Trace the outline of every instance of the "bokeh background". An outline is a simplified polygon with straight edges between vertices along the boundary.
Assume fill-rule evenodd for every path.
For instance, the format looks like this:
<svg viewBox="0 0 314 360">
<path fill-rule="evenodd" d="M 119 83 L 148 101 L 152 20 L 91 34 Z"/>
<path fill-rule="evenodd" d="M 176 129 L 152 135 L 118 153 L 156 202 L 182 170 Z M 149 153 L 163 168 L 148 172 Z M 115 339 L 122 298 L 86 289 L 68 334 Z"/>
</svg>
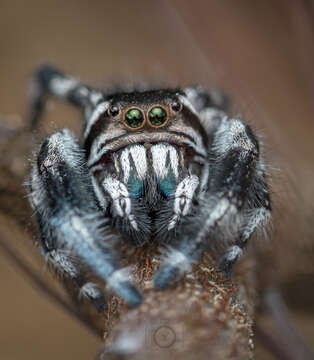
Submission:
<svg viewBox="0 0 314 360">
<path fill-rule="evenodd" d="M 0 0 L 0 123 L 13 128 L 25 124 L 31 75 L 37 65 L 48 62 L 78 77 L 87 83 L 101 87 L 123 82 L 151 81 L 172 86 L 200 83 L 225 89 L 233 101 L 235 111 L 263 135 L 267 160 L 272 164 L 274 177 L 273 188 L 277 204 L 276 229 L 273 242 L 274 260 L 277 264 L 276 281 L 280 286 L 298 329 L 312 347 L 314 343 L 314 237 L 313 233 L 314 175 L 314 124 L 313 117 L 314 71 L 314 4 L 310 1 L 252 1 L 248 0 L 184 1 L 133 1 L 33 0 Z M 36 290 L 32 289 L 27 281 L 8 259 L 0 253 L 1 304 L 0 309 L 0 358 L 5 360 L 26 359 L 92 359 L 99 349 L 100 343 L 84 328 Z M 37 251 L 30 244 L 26 230 L 21 232 L 3 213 L 0 217 L 0 230 L 3 237 L 14 244 L 42 274 L 45 270 L 43 264 L 37 261 Z M 80 124 L 76 110 L 55 101 L 49 105 L 42 131 L 49 132 L 68 126 L 79 132 Z M 257 342 L 257 359 L 273 359 Z M 11 165 L 17 169 L 27 167 L 29 154 L 24 154 L 24 162 Z M 47 281 L 52 281 L 47 273 Z"/>
</svg>

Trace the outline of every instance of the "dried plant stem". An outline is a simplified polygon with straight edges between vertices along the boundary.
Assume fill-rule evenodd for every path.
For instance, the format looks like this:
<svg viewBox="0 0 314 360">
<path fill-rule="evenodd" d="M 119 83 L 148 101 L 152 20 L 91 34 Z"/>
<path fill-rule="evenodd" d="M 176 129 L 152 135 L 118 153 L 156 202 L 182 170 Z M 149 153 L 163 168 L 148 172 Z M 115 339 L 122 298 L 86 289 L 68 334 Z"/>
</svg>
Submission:
<svg viewBox="0 0 314 360">
<path fill-rule="evenodd" d="M 215 261 L 206 255 L 200 265 L 194 267 L 193 272 L 174 288 L 164 292 L 156 292 L 152 286 L 152 276 L 159 264 L 158 250 L 149 247 L 137 250 L 132 254 L 128 254 L 128 258 L 135 259 L 134 274 L 146 297 L 145 303 L 138 309 L 130 310 L 115 297 L 112 301 L 107 316 L 105 327 L 106 348 L 101 355 L 102 360 L 111 357 L 134 359 L 149 358 L 162 358 L 207 359 L 253 359 L 253 334 L 252 327 L 254 307 L 253 302 L 254 292 L 247 275 L 241 275 L 231 282 L 222 278 L 213 265 Z"/>
</svg>

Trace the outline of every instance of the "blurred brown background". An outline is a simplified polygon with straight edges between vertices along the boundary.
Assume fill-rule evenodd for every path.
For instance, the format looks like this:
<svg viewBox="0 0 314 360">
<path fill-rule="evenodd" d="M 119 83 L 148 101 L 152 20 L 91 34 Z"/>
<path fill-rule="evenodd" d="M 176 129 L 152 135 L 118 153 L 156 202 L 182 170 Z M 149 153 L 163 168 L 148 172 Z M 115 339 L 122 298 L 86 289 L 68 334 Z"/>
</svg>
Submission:
<svg viewBox="0 0 314 360">
<path fill-rule="evenodd" d="M 278 280 L 299 329 L 310 344 L 314 344 L 313 218 L 314 190 L 314 144 L 313 98 L 314 88 L 314 5 L 309 1 L 244 1 L 178 1 L 174 2 L 162 1 L 120 1 L 0 0 L 0 122 L 20 125 L 24 122 L 27 108 L 31 73 L 38 64 L 48 62 L 80 78 L 85 82 L 99 86 L 120 82 L 144 80 L 165 83 L 172 86 L 200 83 L 224 88 L 233 100 L 235 112 L 239 113 L 263 135 L 267 156 L 274 168 L 274 191 L 278 200 L 277 230 L 274 243 L 278 265 Z M 1 306 L 0 311 L 0 358 L 6 360 L 21 359 L 92 359 L 99 349 L 99 342 L 74 320 L 32 288 L 6 258 L 0 255 Z M 67 126 L 79 130 L 77 111 L 55 101 L 56 106 L 47 113 L 44 128 L 48 132 Z M 36 251 L 15 231 L 12 223 L 12 231 L 3 235 L 12 241 L 33 261 Z M 272 359 L 257 345 L 257 359 Z M 38 270 L 44 272 L 43 264 L 38 264 Z M 27 166 L 27 153 L 23 165 Z M 6 220 L 1 218 L 0 226 Z"/>
</svg>

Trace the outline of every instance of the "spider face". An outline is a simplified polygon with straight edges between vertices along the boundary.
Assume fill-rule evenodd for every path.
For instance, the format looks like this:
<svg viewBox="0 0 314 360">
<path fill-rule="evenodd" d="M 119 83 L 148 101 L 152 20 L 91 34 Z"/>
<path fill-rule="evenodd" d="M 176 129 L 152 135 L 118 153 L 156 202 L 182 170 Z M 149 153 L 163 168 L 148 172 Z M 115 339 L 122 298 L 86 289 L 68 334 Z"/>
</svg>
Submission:
<svg viewBox="0 0 314 360">
<path fill-rule="evenodd" d="M 207 136 L 198 117 L 189 101 L 182 92 L 167 90 L 151 91 L 119 94 L 108 96 L 107 109 L 98 118 L 90 128 L 89 135 L 85 131 L 86 139 L 86 147 L 89 152 L 88 164 L 95 183 L 98 187 L 99 201 L 104 209 L 109 207 L 111 214 L 116 220 L 116 225 L 124 230 L 125 235 L 137 245 L 141 245 L 154 237 L 164 237 L 163 228 L 174 228 L 180 217 L 172 214 L 174 203 L 181 202 L 181 210 L 177 210 L 180 214 L 187 212 L 192 203 L 193 193 L 199 190 L 200 178 L 207 176 L 203 169 L 206 164 L 206 150 Z M 189 197 L 187 197 L 187 187 L 189 187 Z"/>
<path fill-rule="evenodd" d="M 251 129 L 241 121 L 228 116 L 224 98 L 215 91 L 207 91 L 199 87 L 180 90 L 156 90 L 141 92 L 124 92 L 109 95 L 88 87 L 50 67 L 43 67 L 37 72 L 36 83 L 40 91 L 34 101 L 33 124 L 37 123 L 47 92 L 82 108 L 85 115 L 85 126 L 82 146 L 68 130 L 53 134 L 43 142 L 32 170 L 30 196 L 31 202 L 37 214 L 43 252 L 57 270 L 70 278 L 85 296 L 100 310 L 104 309 L 105 299 L 103 291 L 88 281 L 85 268 L 90 269 L 108 287 L 123 298 L 132 306 L 138 306 L 142 301 L 142 296 L 119 265 L 119 255 L 114 248 L 111 241 L 113 233 L 137 247 L 149 242 L 166 243 L 169 247 L 161 268 L 155 275 L 154 283 L 155 289 L 165 289 L 178 280 L 205 251 L 210 251 L 213 243 L 218 243 L 226 250 L 220 261 L 220 269 L 226 274 L 230 274 L 233 265 L 241 255 L 250 236 L 259 228 L 264 227 L 270 216 L 270 200 L 259 143 Z"/>
<path fill-rule="evenodd" d="M 124 124 L 127 129 L 136 131 L 144 128 L 148 131 L 157 128 L 166 127 L 169 122 L 174 119 L 177 114 L 181 109 L 181 104 L 178 99 L 180 93 L 176 93 L 168 91 L 149 91 L 142 93 L 136 93 L 118 94 L 112 97 L 108 113 L 114 117 L 118 117 L 120 121 Z"/>
<path fill-rule="evenodd" d="M 176 91 L 164 90 L 157 90 L 155 91 L 140 92 L 111 95 L 107 103 L 106 111 L 97 115 L 102 117 L 102 119 L 97 118 L 97 126 L 101 126 L 102 121 L 103 123 L 102 130 L 105 130 L 109 137 L 112 129 L 112 139 L 134 132 L 139 132 L 147 136 L 169 132 L 178 133 L 189 138 L 191 137 L 191 130 L 194 134 L 196 129 L 202 141 L 206 140 L 206 135 L 199 122 L 198 118 L 191 108 L 183 105 L 187 100 L 184 95 Z M 91 138 L 95 138 L 95 132 L 92 131 Z"/>
<path fill-rule="evenodd" d="M 109 100 L 102 103 L 93 111 L 98 116 L 87 127 L 85 131 L 85 146 L 88 152 L 90 165 L 97 161 L 103 155 L 108 152 L 113 152 L 125 147 L 131 143 L 152 144 L 164 142 L 179 146 L 183 146 L 190 149 L 201 156 L 206 156 L 206 152 L 207 135 L 195 111 L 185 96 L 177 91 L 163 90 L 153 91 L 119 94 L 108 96 Z M 100 107 L 102 112 L 97 112 Z"/>
</svg>

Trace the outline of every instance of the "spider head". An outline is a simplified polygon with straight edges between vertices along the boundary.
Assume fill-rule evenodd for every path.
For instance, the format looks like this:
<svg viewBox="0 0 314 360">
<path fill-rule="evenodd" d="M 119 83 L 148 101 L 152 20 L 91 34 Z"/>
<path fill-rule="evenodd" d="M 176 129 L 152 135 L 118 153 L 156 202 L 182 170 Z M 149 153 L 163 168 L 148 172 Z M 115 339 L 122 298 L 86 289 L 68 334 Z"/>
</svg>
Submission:
<svg viewBox="0 0 314 360">
<path fill-rule="evenodd" d="M 108 115 L 111 121 L 118 120 L 127 131 L 153 131 L 156 129 L 163 129 L 169 127 L 173 121 L 177 120 L 183 108 L 183 104 L 179 98 L 183 95 L 177 91 L 173 90 L 156 90 L 152 91 L 142 92 L 124 93 L 115 95 L 111 98 L 108 110 Z"/>
<path fill-rule="evenodd" d="M 200 122 L 198 114 L 194 109 L 183 92 L 177 89 L 173 90 L 165 89 L 140 92 L 120 93 L 114 94 L 108 97 L 106 110 L 100 115 L 98 120 L 92 125 L 86 139 L 86 149 L 91 148 L 92 153 L 98 153 L 97 158 L 108 151 L 114 152 L 127 146 L 133 143 L 152 144 L 163 142 L 175 145 L 193 148 L 200 154 L 205 155 L 206 149 L 207 136 Z"/>
</svg>

